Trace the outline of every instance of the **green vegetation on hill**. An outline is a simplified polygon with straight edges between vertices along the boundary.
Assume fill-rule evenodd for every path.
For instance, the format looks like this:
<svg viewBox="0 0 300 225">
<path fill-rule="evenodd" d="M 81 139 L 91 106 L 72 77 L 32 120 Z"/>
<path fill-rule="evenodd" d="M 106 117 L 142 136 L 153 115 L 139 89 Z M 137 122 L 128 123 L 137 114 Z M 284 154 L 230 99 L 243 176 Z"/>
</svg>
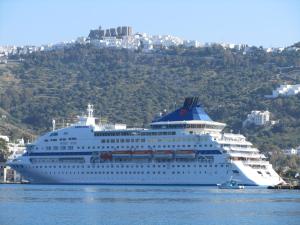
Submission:
<svg viewBox="0 0 300 225">
<path fill-rule="evenodd" d="M 6 141 L 1 138 L 0 139 L 0 162 L 4 162 L 8 159 L 7 158 L 9 155 L 8 147 Z"/>
<path fill-rule="evenodd" d="M 104 118 L 108 118 L 109 121 L 126 123 L 132 126 L 143 126 L 150 122 L 157 113 L 165 109 L 172 110 L 176 106 L 181 105 L 185 97 L 197 95 L 208 113 L 215 120 L 228 123 L 228 130 L 245 133 L 258 147 L 265 151 L 273 151 L 282 148 L 300 145 L 300 95 L 288 98 L 266 99 L 264 95 L 271 94 L 272 90 L 282 83 L 300 83 L 300 53 L 295 51 L 285 51 L 281 53 L 268 53 L 260 48 L 253 48 L 246 55 L 241 51 L 225 49 L 217 45 L 207 48 L 194 48 L 186 49 L 179 47 L 147 53 L 140 51 L 135 51 L 111 49 L 97 49 L 91 46 L 78 46 L 67 49 L 37 53 L 21 56 L 24 60 L 18 64 L 6 66 L 0 69 L 0 107 L 9 113 L 16 121 L 38 133 L 44 132 L 50 129 L 52 118 L 63 118 L 67 116 L 74 116 L 84 111 L 88 102 L 94 103 L 97 114 Z M 242 122 L 251 110 L 267 110 L 272 112 L 273 118 L 280 121 L 275 127 L 242 129 Z"/>
</svg>

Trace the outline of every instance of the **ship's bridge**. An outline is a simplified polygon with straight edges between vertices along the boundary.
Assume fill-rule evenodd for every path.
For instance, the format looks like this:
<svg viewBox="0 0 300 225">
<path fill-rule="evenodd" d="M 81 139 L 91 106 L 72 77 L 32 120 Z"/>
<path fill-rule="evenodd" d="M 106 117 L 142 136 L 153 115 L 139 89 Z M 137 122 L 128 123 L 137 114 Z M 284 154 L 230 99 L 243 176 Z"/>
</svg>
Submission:
<svg viewBox="0 0 300 225">
<path fill-rule="evenodd" d="M 203 109 L 198 102 L 198 97 L 190 97 L 185 99 L 184 104 L 182 107 L 168 114 L 162 116 L 156 119 L 150 124 L 151 128 L 156 129 L 198 129 L 205 130 L 218 131 L 218 132 L 222 131 L 226 124 L 213 121 L 206 113 Z"/>
</svg>

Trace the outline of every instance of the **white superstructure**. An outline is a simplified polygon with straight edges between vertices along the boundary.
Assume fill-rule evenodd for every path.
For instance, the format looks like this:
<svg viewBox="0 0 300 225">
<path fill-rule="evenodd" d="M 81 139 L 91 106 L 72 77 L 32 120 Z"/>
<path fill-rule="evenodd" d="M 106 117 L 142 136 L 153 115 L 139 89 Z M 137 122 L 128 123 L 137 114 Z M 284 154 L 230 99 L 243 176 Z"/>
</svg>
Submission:
<svg viewBox="0 0 300 225">
<path fill-rule="evenodd" d="M 34 143 L 27 145 L 27 152 L 22 156 L 8 163 L 12 167 L 22 174 L 24 178 L 33 183 L 100 184 L 171 184 L 194 185 L 214 185 L 225 182 L 232 178 L 239 180 L 242 185 L 275 185 L 283 181 L 263 155 L 247 141 L 243 135 L 222 132 L 225 124 L 212 121 L 198 104 L 198 98 L 187 98 L 183 106 L 177 110 L 154 120 L 150 125 L 150 129 L 138 128 L 128 128 L 124 125 L 112 125 L 96 124 L 92 105 L 88 105 L 88 115 L 79 118 L 79 122 L 70 126 L 50 132 L 40 137 Z"/>
</svg>

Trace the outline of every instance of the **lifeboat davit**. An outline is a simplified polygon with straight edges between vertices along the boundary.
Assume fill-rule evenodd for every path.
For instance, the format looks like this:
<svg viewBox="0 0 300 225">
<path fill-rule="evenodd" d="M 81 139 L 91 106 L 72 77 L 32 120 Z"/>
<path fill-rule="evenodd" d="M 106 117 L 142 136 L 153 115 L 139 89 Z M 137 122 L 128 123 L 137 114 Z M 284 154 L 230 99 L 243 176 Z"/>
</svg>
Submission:
<svg viewBox="0 0 300 225">
<path fill-rule="evenodd" d="M 155 158 L 169 159 L 173 158 L 173 156 L 174 152 L 170 150 L 157 150 L 159 151 L 154 151 L 153 156 Z"/>
<path fill-rule="evenodd" d="M 190 159 L 195 158 L 196 154 L 193 150 L 177 150 L 175 153 L 175 158 L 188 158 Z"/>
<path fill-rule="evenodd" d="M 133 151 L 132 153 L 132 157 L 135 158 L 151 158 L 152 156 L 152 151 L 150 150 L 146 150 L 144 151 Z"/>
<path fill-rule="evenodd" d="M 100 153 L 100 158 L 103 160 L 111 160 L 112 158 L 112 156 L 111 152 L 104 152 Z"/>
</svg>

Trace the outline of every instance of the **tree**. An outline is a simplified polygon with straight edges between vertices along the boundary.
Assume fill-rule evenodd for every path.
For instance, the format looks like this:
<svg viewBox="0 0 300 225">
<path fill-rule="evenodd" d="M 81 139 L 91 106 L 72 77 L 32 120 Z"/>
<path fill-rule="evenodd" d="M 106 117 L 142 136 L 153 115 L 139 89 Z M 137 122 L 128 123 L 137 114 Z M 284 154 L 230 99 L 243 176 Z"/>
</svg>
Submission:
<svg viewBox="0 0 300 225">
<path fill-rule="evenodd" d="M 7 143 L 4 139 L 0 138 L 0 162 L 5 162 L 7 159 L 10 153 L 9 152 L 8 148 Z"/>
</svg>

